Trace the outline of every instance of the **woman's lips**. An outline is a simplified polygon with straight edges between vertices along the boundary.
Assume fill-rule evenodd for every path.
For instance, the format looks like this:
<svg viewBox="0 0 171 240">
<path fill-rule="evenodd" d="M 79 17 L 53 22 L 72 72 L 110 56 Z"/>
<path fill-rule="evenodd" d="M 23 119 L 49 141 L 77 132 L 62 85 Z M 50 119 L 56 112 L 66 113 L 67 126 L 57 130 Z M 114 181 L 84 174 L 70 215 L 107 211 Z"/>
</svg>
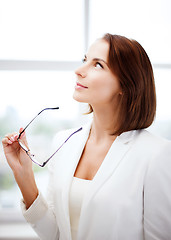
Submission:
<svg viewBox="0 0 171 240">
<path fill-rule="evenodd" d="M 77 82 L 76 83 L 76 89 L 83 88 L 89 88 Z"/>
</svg>

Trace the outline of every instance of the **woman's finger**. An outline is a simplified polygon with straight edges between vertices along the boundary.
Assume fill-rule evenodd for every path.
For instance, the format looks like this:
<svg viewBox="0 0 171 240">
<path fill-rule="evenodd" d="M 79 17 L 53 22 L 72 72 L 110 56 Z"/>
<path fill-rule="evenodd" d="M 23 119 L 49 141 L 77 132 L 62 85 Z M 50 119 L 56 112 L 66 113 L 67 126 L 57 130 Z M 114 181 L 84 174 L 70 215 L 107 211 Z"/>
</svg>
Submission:
<svg viewBox="0 0 171 240">
<path fill-rule="evenodd" d="M 25 129 L 21 128 L 20 127 L 19 132 L 21 135 L 20 139 L 21 138 L 26 138 L 25 130 L 24 132 L 23 130 Z"/>
<path fill-rule="evenodd" d="M 12 144 L 12 142 L 8 137 L 4 137 L 2 140 L 2 144 L 5 145 Z"/>
<path fill-rule="evenodd" d="M 18 135 L 16 132 L 14 133 L 13 133 L 5 135 L 5 136 L 2 141 L 2 143 L 9 143 L 10 144 L 16 141 L 17 141 Z"/>
</svg>

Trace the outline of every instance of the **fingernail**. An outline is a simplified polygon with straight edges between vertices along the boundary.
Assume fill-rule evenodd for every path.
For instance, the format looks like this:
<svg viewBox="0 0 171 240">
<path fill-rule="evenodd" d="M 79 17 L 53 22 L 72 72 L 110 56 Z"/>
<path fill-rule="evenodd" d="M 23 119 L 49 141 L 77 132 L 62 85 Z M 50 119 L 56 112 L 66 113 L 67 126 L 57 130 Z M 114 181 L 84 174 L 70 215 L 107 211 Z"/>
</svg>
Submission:
<svg viewBox="0 0 171 240">
<path fill-rule="evenodd" d="M 10 140 L 7 141 L 9 142 L 7 143 L 12 144 L 12 141 Z"/>
<path fill-rule="evenodd" d="M 22 132 L 24 129 L 25 128 L 20 128 L 19 132 Z"/>
<path fill-rule="evenodd" d="M 14 137 L 12 137 L 11 136 L 10 141 L 14 141 Z"/>
<path fill-rule="evenodd" d="M 14 137 L 14 139 L 18 138 L 18 134 L 15 134 Z"/>
</svg>

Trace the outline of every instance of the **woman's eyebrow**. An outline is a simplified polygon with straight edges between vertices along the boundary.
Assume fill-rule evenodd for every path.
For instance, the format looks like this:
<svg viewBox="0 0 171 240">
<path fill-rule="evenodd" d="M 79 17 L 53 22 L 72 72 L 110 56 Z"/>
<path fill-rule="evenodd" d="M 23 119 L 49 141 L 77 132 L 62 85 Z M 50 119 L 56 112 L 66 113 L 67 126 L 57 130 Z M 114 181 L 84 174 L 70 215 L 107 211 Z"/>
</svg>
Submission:
<svg viewBox="0 0 171 240">
<path fill-rule="evenodd" d="M 100 58 L 93 58 L 92 61 L 101 61 L 104 62 L 108 67 L 108 63 L 104 60 Z M 87 56 L 85 55 L 84 56 L 84 57 L 87 61 Z"/>
<path fill-rule="evenodd" d="M 102 61 L 103 62 L 108 66 L 107 62 L 104 60 L 100 58 L 93 58 L 93 61 Z"/>
</svg>

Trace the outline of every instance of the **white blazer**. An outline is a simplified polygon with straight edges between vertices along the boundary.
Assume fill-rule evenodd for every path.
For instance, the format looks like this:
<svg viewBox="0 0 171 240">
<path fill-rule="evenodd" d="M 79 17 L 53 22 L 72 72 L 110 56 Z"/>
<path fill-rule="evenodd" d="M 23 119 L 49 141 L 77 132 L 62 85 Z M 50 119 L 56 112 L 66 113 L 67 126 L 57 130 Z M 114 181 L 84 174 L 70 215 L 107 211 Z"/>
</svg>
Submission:
<svg viewBox="0 0 171 240">
<path fill-rule="evenodd" d="M 171 142 L 155 136 L 145 130 L 136 130 L 123 133 L 114 141 L 103 162 L 94 178 L 88 191 L 83 201 L 78 231 L 78 240 L 171 240 Z M 76 168 L 85 145 L 89 134 L 91 124 L 86 124 L 83 129 L 71 137 L 54 157 L 49 164 L 50 176 L 48 191 L 48 200 L 46 201 L 40 192 L 38 197 L 29 209 L 25 210 L 24 204 L 22 203 L 23 214 L 42 240 L 71 240 L 71 236 L 69 212 L 69 195 L 70 185 Z M 74 130 L 67 130 L 58 134 L 54 145 L 56 149 L 69 135 Z"/>
</svg>

